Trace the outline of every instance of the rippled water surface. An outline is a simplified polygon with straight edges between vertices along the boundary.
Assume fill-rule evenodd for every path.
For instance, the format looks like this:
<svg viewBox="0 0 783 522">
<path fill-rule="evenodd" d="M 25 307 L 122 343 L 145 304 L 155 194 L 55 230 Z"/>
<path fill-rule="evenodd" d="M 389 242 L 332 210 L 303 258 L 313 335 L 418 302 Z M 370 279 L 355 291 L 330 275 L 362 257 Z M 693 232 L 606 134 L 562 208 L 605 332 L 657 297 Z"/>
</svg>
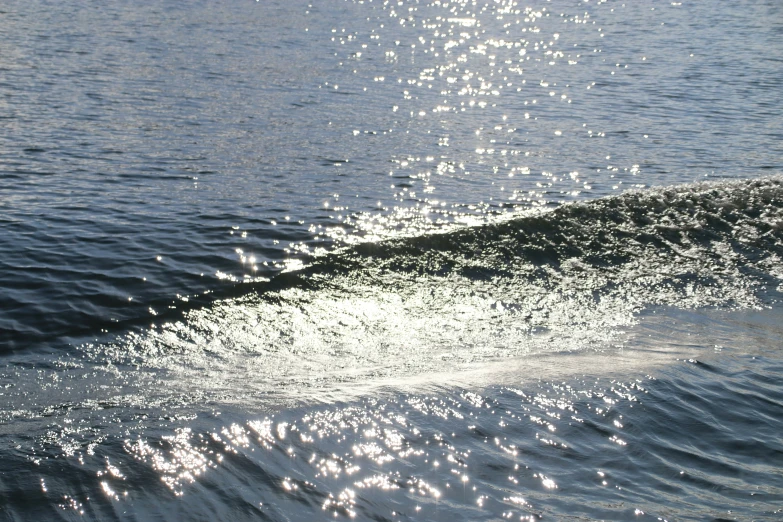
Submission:
<svg viewBox="0 0 783 522">
<path fill-rule="evenodd" d="M 783 277 L 783 9 L 775 1 L 709 2 L 355 0 L 228 2 L 61 3 L 11 0 L 0 5 L 0 515 L 9 519 L 493 520 L 779 520 L 783 515 L 783 404 L 780 303 Z"/>
</svg>

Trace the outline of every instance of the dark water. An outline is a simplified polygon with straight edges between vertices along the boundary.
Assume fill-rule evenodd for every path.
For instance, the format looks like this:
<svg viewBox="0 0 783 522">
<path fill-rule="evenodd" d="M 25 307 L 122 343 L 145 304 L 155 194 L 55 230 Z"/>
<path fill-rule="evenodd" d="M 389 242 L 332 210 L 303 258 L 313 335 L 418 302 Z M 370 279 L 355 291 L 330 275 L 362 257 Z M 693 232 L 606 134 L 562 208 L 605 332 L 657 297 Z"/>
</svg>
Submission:
<svg viewBox="0 0 783 522">
<path fill-rule="evenodd" d="M 5 2 L 0 8 L 0 451 L 0 515 L 6 519 L 234 520 L 783 520 L 783 414 L 781 300 L 783 273 L 783 138 L 783 11 L 777 2 L 584 2 L 296 1 L 187 4 L 180 2 L 93 3 Z"/>
</svg>

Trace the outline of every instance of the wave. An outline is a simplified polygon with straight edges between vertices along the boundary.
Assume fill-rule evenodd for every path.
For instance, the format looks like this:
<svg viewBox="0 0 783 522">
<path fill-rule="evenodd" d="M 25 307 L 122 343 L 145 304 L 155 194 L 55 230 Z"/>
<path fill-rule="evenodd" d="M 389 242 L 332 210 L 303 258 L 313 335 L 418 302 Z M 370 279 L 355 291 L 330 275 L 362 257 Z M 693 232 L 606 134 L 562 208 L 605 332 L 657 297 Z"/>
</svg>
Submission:
<svg viewBox="0 0 783 522">
<path fill-rule="evenodd" d="M 284 273 L 267 282 L 235 285 L 210 302 L 190 300 L 191 309 L 166 311 L 141 325 L 120 324 L 121 333 L 102 333 L 68 351 L 10 356 L 16 372 L 34 372 L 27 359 L 34 358 L 34 367 L 63 372 L 62 381 L 90 379 L 94 387 L 60 387 L 60 403 L 88 406 L 109 396 L 139 404 L 245 400 L 248 394 L 300 400 L 314 387 L 329 389 L 396 384 L 405 379 L 442 382 L 498 364 L 513 368 L 514 377 L 533 368 L 531 356 L 568 352 L 577 354 L 608 353 L 626 342 L 629 331 L 664 308 L 733 310 L 774 307 L 780 298 L 783 275 L 783 177 L 769 177 L 755 180 L 703 183 L 631 192 L 612 197 L 514 216 L 499 222 L 442 233 L 362 244 L 320 257 L 301 270 Z M 24 409 L 26 378 L 16 377 L 20 411 Z M 31 376 L 29 387 L 41 384 Z"/>
<path fill-rule="evenodd" d="M 234 391 L 240 396 L 249 389 L 266 393 L 284 386 L 291 388 L 468 369 L 482 362 L 534 354 L 606 348 L 645 313 L 657 307 L 763 308 L 778 302 L 783 274 L 783 180 L 779 176 L 754 180 L 696 184 L 640 191 L 521 216 L 492 224 L 444 233 L 363 244 L 318 258 L 310 266 L 253 286 L 239 285 L 242 295 L 228 296 L 179 316 L 162 317 L 153 327 L 85 348 L 92 356 L 115 364 L 165 369 L 185 394 Z"/>
<path fill-rule="evenodd" d="M 19 292 L 6 295 L 8 311 L 22 306 L 24 310 L 6 320 L 0 333 L 0 346 L 21 348 L 42 344 L 48 346 L 94 337 L 96 332 L 146 331 L 151 321 L 160 324 L 188 321 L 187 316 L 224 305 L 227 300 L 251 298 L 272 302 L 281 300 L 279 293 L 296 289 L 347 296 L 359 290 L 353 279 L 367 282 L 367 292 L 380 291 L 400 294 L 430 285 L 460 288 L 473 287 L 470 292 L 494 296 L 506 312 L 515 311 L 530 316 L 529 326 L 546 326 L 553 306 L 537 304 L 531 295 L 574 293 L 586 301 L 625 296 L 631 308 L 638 309 L 661 304 L 684 306 L 758 307 L 775 300 L 780 270 L 780 177 L 769 177 L 751 181 L 715 182 L 629 192 L 617 196 L 562 206 L 553 210 L 530 210 L 489 224 L 424 235 L 364 243 L 314 258 L 306 268 L 277 275 L 268 282 L 211 285 L 207 293 L 190 295 L 172 304 L 172 297 L 145 290 L 144 306 L 129 307 L 127 299 L 106 294 L 101 272 L 92 272 L 89 285 L 80 290 L 89 303 L 57 297 L 48 302 L 20 302 Z M 527 296 L 511 286 L 532 285 Z M 33 306 L 37 314 L 34 320 L 25 316 Z M 31 281 L 19 281 L 16 286 L 31 286 Z M 41 313 L 49 317 L 44 324 L 37 318 Z M 149 316 L 147 309 L 154 309 L 157 315 Z"/>
</svg>

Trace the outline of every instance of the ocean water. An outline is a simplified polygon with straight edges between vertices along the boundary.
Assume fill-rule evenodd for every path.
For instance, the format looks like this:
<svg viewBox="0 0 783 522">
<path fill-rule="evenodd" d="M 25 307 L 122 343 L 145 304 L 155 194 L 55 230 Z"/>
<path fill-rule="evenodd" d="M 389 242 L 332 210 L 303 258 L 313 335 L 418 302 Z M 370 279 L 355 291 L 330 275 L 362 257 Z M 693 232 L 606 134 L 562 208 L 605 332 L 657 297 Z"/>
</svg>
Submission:
<svg viewBox="0 0 783 522">
<path fill-rule="evenodd" d="M 707 2 L 532 0 L 269 0 L 220 3 L 7 1 L 0 10 L 0 519 L 25 520 L 783 520 L 783 383 L 783 7 L 776 1 Z"/>
</svg>

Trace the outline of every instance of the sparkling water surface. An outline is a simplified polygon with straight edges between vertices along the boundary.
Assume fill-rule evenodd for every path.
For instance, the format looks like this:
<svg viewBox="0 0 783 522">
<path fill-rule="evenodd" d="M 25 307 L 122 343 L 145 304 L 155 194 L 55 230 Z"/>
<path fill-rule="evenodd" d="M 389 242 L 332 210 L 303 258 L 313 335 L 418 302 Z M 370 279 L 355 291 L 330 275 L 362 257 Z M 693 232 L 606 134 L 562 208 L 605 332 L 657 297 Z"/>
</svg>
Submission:
<svg viewBox="0 0 783 522">
<path fill-rule="evenodd" d="M 778 2 L 462 1 L 325 1 L 64 3 L 9 1 L 0 6 L 0 492 L 0 515 L 7 519 L 490 520 L 780 520 L 783 501 L 783 404 L 779 286 L 783 277 L 783 115 L 783 10 Z"/>
</svg>

